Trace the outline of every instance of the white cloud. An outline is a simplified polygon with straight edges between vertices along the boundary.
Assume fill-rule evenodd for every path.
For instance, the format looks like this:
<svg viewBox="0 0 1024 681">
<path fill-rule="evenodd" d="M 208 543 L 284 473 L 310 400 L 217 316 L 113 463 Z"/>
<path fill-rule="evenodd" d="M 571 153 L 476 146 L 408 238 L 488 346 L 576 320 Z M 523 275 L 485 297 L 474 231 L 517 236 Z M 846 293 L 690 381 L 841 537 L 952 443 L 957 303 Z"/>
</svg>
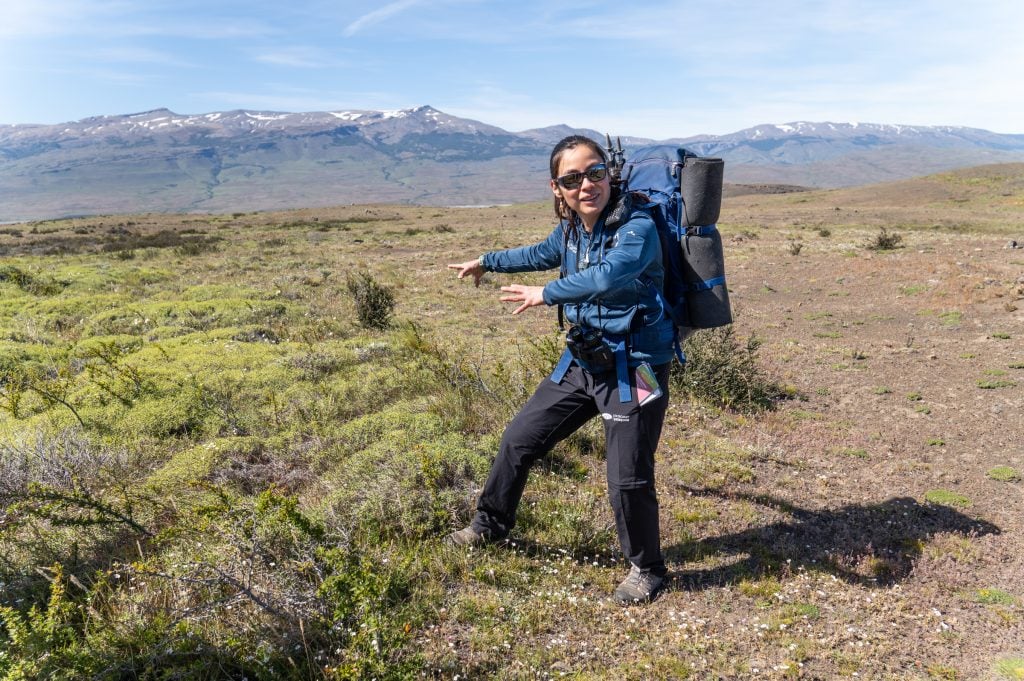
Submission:
<svg viewBox="0 0 1024 681">
<path fill-rule="evenodd" d="M 363 29 L 386 20 L 418 4 L 420 4 L 421 0 L 398 0 L 396 1 L 363 15 L 346 26 L 342 33 L 345 37 L 351 37 Z"/>
<path fill-rule="evenodd" d="M 253 58 L 259 62 L 280 66 L 313 69 L 337 67 L 344 66 L 337 59 L 319 49 L 300 46 L 296 47 L 284 47 L 268 50 L 255 54 Z"/>
<path fill-rule="evenodd" d="M 0 36 L 22 39 L 44 36 L 53 36 L 77 33 L 88 27 L 107 20 L 131 8 L 132 3 L 121 0 L 18 0 L 4 4 L 3 20 L 0 24 Z"/>
<path fill-rule="evenodd" d="M 261 19 L 251 19 L 243 15 L 208 15 L 204 18 L 189 19 L 188 7 L 170 6 L 157 2 L 140 2 L 136 0 L 16 0 L 3 8 L 0 36 L 21 41 L 66 36 L 81 36 L 99 39 L 113 39 L 129 37 L 166 36 L 201 39 L 221 39 L 253 37 L 271 35 L 280 31 L 271 24 Z"/>
<path fill-rule="evenodd" d="M 149 64 L 182 68 L 195 68 L 197 64 L 191 63 L 165 51 L 143 47 L 121 46 L 114 46 L 90 50 L 86 53 L 81 53 L 81 59 L 105 62 L 136 64 Z"/>
<path fill-rule="evenodd" d="M 279 84 L 268 84 L 264 90 L 257 92 L 235 91 L 216 91 L 194 92 L 187 96 L 199 106 L 215 109 L 238 108 L 272 111 L 296 112 L 347 110 L 359 108 L 383 110 L 410 108 L 416 104 L 402 101 L 393 93 L 365 91 L 361 92 L 326 92 L 315 90 L 291 87 Z"/>
</svg>

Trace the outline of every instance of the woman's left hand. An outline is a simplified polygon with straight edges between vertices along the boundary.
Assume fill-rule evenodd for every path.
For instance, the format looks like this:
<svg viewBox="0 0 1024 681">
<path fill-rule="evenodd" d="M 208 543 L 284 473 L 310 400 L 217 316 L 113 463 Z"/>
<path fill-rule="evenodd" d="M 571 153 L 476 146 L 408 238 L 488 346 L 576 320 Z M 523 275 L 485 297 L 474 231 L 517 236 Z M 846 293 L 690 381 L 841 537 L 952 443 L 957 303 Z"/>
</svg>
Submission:
<svg viewBox="0 0 1024 681">
<path fill-rule="evenodd" d="M 520 306 L 511 313 L 518 314 L 531 307 L 545 304 L 543 297 L 543 286 L 534 286 L 514 285 L 500 287 L 502 291 L 509 294 L 500 298 L 501 302 L 523 302 Z"/>
</svg>

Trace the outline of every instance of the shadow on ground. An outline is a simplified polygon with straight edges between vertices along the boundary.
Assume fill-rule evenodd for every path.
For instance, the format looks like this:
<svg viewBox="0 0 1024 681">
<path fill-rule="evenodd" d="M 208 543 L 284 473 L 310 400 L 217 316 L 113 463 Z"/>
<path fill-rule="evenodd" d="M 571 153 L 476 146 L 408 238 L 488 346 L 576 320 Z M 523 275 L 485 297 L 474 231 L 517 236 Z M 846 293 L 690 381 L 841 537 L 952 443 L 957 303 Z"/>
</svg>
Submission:
<svg viewBox="0 0 1024 681">
<path fill-rule="evenodd" d="M 986 521 L 974 519 L 948 506 L 919 503 L 910 497 L 895 497 L 876 504 L 843 506 L 835 509 L 808 510 L 771 496 L 686 488 L 693 495 L 756 503 L 788 515 L 790 519 L 732 534 L 693 540 L 666 547 L 665 556 L 669 564 L 722 559 L 735 555 L 739 560 L 711 568 L 676 571 L 671 575 L 675 588 L 694 590 L 725 585 L 745 579 L 780 576 L 799 569 L 829 573 L 847 582 L 867 586 L 885 586 L 906 580 L 928 542 L 937 535 L 951 533 L 969 537 L 1000 533 L 1000 528 Z"/>
</svg>

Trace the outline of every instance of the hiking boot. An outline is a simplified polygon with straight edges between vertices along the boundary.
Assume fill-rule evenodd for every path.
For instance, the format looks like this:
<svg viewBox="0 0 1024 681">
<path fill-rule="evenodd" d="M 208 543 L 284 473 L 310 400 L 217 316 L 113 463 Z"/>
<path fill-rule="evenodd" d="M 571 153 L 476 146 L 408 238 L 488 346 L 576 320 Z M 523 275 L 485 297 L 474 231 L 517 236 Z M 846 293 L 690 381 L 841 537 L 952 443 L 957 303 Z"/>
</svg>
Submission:
<svg viewBox="0 0 1024 681">
<path fill-rule="evenodd" d="M 633 564 L 627 577 L 618 585 L 613 594 L 614 601 L 622 605 L 627 605 L 645 603 L 652 601 L 664 586 L 665 578 L 655 574 L 650 570 L 642 570 Z"/>
<path fill-rule="evenodd" d="M 468 547 L 479 546 L 489 542 L 489 538 L 482 533 L 475 531 L 470 525 L 460 530 L 453 532 L 446 537 L 446 542 L 455 546 L 463 546 Z"/>
</svg>

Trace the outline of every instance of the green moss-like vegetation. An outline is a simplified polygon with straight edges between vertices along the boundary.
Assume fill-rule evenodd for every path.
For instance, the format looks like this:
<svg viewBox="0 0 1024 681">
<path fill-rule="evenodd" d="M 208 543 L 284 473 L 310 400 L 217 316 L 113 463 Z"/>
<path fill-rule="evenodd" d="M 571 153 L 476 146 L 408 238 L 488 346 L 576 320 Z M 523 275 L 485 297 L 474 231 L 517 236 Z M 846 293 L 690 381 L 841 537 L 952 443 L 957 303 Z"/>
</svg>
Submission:
<svg viewBox="0 0 1024 681">
<path fill-rule="evenodd" d="M 158 301 L 121 307 L 90 316 L 84 323 L 83 332 L 91 335 L 125 333 L 143 334 L 159 326 L 170 326 L 199 331 L 215 329 L 219 327 L 249 324 L 268 323 L 285 318 L 288 307 L 282 302 L 251 300 L 240 298 L 229 298 L 198 301 L 178 301 L 168 302 Z"/>
<path fill-rule="evenodd" d="M 435 537 L 468 520 L 473 494 L 487 470 L 497 434 L 452 428 L 466 419 L 460 405 L 501 415 L 506 408 L 469 369 L 430 341 L 359 329 L 348 300 L 324 275 L 302 279 L 313 301 L 295 294 L 286 270 L 275 284 L 257 271 L 240 281 L 234 261 L 223 260 L 224 275 L 200 268 L 189 258 L 214 257 L 215 251 L 186 249 L 192 242 L 163 234 L 158 241 L 174 247 L 184 272 L 135 265 L 148 251 L 28 259 L 0 270 L 0 473 L 13 482 L 0 488 L 6 513 L 0 535 L 0 582 L 19 581 L 24 609 L 0 608 L 0 673 L 28 678 L 84 678 L 171 670 L 176 678 L 202 678 L 211 665 L 227 678 L 402 678 L 419 673 L 424 662 L 406 646 L 412 629 L 424 620 L 449 569 L 436 561 Z M 591 504 L 577 507 L 576 536 L 583 536 L 604 494 L 591 492 Z M 17 575 L 36 574 L 43 558 L 58 571 L 37 582 Z M 105 605 L 87 611 L 80 606 L 89 598 Z M 418 583 L 424 572 L 437 572 L 437 580 Z"/>
<path fill-rule="evenodd" d="M 192 483 L 209 479 L 218 467 L 232 452 L 251 452 L 258 448 L 261 439 L 251 437 L 228 437 L 212 439 L 184 450 L 175 454 L 147 478 L 146 484 L 158 492 L 165 490 L 179 491 L 186 488 Z"/>
<path fill-rule="evenodd" d="M 939 313 L 939 317 L 945 326 L 959 326 L 962 320 L 962 313 L 957 310 L 950 310 Z"/>
<path fill-rule="evenodd" d="M 998 380 L 991 380 L 979 379 L 977 382 L 977 386 L 982 389 L 996 389 L 1014 387 L 1017 385 L 1015 381 L 996 379 Z"/>
<path fill-rule="evenodd" d="M 971 505 L 971 500 L 964 495 L 944 489 L 933 489 L 925 493 L 925 500 L 931 503 L 956 507 L 967 507 Z"/>
<path fill-rule="evenodd" d="M 994 668 L 996 672 L 1001 678 L 1013 681 L 1019 681 L 1024 679 L 1024 657 L 1005 657 L 996 662 Z"/>
<path fill-rule="evenodd" d="M 991 479 L 1003 482 L 1016 482 L 1021 480 L 1021 474 L 1013 467 L 1005 465 L 1002 465 L 991 468 L 985 475 Z"/>
<path fill-rule="evenodd" d="M 1001 589 L 995 588 L 981 588 L 976 590 L 973 596 L 973 600 L 979 603 L 990 605 L 1012 606 L 1019 601 L 1013 595 Z"/>
</svg>

